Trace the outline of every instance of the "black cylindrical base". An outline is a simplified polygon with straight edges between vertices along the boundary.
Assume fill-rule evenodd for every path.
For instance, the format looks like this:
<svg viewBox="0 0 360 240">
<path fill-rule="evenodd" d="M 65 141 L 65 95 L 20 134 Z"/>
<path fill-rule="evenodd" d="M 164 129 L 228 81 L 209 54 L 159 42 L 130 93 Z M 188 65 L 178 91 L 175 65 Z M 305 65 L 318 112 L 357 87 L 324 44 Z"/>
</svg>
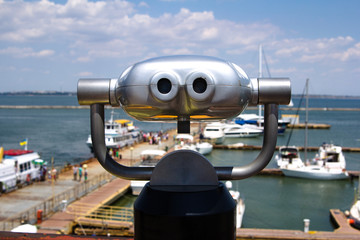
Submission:
<svg viewBox="0 0 360 240">
<path fill-rule="evenodd" d="M 221 183 L 217 186 L 184 186 L 154 187 L 146 184 L 134 205 L 135 239 L 138 240 L 183 240 L 199 239 L 213 240 L 235 240 L 235 212 L 236 206 L 235 202 L 224 185 Z"/>
</svg>

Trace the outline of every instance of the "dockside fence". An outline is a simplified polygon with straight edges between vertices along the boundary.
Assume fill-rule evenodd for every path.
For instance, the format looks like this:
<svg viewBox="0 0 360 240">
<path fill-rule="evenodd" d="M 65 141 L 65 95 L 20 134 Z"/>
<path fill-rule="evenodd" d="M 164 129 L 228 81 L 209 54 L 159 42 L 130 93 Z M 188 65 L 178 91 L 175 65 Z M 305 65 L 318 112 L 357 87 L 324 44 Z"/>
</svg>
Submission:
<svg viewBox="0 0 360 240">
<path fill-rule="evenodd" d="M 17 214 L 11 217 L 0 222 L 0 231 L 9 231 L 18 226 L 25 223 L 34 224 L 38 223 L 39 213 L 41 213 L 41 221 L 47 218 L 53 214 L 58 211 L 63 211 L 67 205 L 91 192 L 95 190 L 101 186 L 116 178 L 108 172 L 104 172 L 95 176 L 88 180 L 80 183 L 70 189 L 64 191 L 60 193 L 50 197 L 46 200 L 41 203 L 34 206 L 23 212 Z"/>
</svg>

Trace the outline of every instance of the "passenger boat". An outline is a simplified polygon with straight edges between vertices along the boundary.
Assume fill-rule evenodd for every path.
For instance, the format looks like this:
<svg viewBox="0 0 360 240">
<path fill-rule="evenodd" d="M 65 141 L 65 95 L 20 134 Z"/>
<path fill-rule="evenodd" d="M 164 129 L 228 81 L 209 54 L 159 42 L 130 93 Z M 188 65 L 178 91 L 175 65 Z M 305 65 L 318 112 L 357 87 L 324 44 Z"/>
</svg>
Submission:
<svg viewBox="0 0 360 240">
<path fill-rule="evenodd" d="M 108 149 L 120 149 L 127 146 L 131 146 L 140 141 L 140 132 L 134 127 L 133 122 L 127 119 L 120 119 L 114 120 L 113 117 L 114 112 L 112 110 L 111 117 L 109 120 L 105 122 L 105 144 Z M 93 153 L 92 139 L 90 133 L 86 142 L 87 145 Z"/>
<path fill-rule="evenodd" d="M 204 128 L 203 136 L 205 139 L 209 139 L 211 142 L 212 143 L 217 144 L 221 144 L 224 140 L 225 139 L 224 126 L 223 124 L 219 122 L 220 123 L 211 123 L 206 125 L 205 130 Z"/>
<path fill-rule="evenodd" d="M 304 165 L 303 161 L 301 160 L 298 148 L 294 146 L 283 146 L 279 148 L 279 152 L 278 153 L 275 157 L 275 160 L 279 168 L 287 168 L 290 163 L 291 167 L 292 168 L 296 168 L 303 167 Z"/>
<path fill-rule="evenodd" d="M 313 179 L 322 180 L 330 180 L 345 179 L 349 177 L 349 176 L 346 170 L 346 165 L 345 158 L 342 152 L 342 148 L 340 146 L 336 146 L 332 144 L 323 144 L 319 149 L 318 155 L 313 161 L 312 165 L 306 165 L 298 167 L 293 167 L 289 165 L 281 168 L 281 169 L 285 176 Z"/>
<path fill-rule="evenodd" d="M 29 183 L 30 182 L 39 179 L 41 174 L 41 167 L 39 167 L 45 163 L 40 157 L 38 153 L 30 150 L 19 150 L 11 149 L 3 152 L 3 158 L 0 164 L 0 191 L 5 192 L 14 188 L 19 184 Z"/>
<path fill-rule="evenodd" d="M 242 125 L 241 125 L 234 123 L 224 124 L 224 133 L 226 138 L 242 138 L 247 137 L 245 138 L 252 137 L 256 137 L 262 134 L 263 132 L 263 128 L 248 124 Z"/>
<path fill-rule="evenodd" d="M 137 165 L 140 167 L 154 167 L 158 162 L 166 153 L 166 152 L 162 150 L 158 150 L 154 149 L 155 150 L 145 150 L 140 153 L 141 162 Z M 148 181 L 138 180 L 131 180 L 130 187 L 131 185 L 132 194 L 135 195 L 139 195 L 145 185 Z"/>
<path fill-rule="evenodd" d="M 211 153 L 213 148 L 212 144 L 209 143 L 204 141 L 205 142 L 200 142 L 194 143 L 194 141 L 193 136 L 192 136 L 189 134 L 178 134 L 175 138 L 175 145 L 174 149 L 177 150 L 184 149 L 196 151 L 204 155 L 209 154 Z"/>
</svg>

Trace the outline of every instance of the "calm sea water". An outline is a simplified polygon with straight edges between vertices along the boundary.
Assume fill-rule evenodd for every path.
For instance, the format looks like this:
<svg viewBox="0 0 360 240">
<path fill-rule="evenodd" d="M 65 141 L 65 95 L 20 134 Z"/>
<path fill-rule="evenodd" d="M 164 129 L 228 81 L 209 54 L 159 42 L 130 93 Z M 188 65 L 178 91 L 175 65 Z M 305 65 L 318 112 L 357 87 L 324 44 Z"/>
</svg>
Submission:
<svg viewBox="0 0 360 240">
<path fill-rule="evenodd" d="M 344 210 L 349 209 L 354 198 L 354 188 L 357 188 L 357 181 L 318 181 L 270 176 L 259 176 L 233 182 L 233 186 L 240 191 L 246 203 L 246 208 L 243 225 L 250 228 L 303 229 L 303 219 L 308 217 L 311 221 L 310 230 L 332 230 L 333 228 L 329 219 L 329 208 L 337 208 Z M 43 159 L 49 161 L 53 156 L 55 160 L 55 165 L 63 165 L 67 163 L 78 163 L 90 157 L 91 153 L 85 144 L 90 129 L 89 109 L 0 109 L 0 143 L 5 149 L 20 148 L 19 142 L 25 138 L 29 138 L 29 149 L 35 150 L 41 153 Z M 347 147 L 360 147 L 360 111 L 309 111 L 309 123 L 322 123 L 331 124 L 331 128 L 327 130 L 309 130 L 308 146 L 318 146 L 325 142 L 337 144 Z M 78 105 L 76 96 L 0 96 L 0 105 Z M 215 166 L 226 165 L 243 165 L 253 160 L 257 155 L 258 151 L 220 150 L 215 150 L 207 157 Z M 310 99 L 309 107 L 346 108 L 360 108 L 360 100 L 316 99 Z M 135 120 L 134 123 L 144 131 L 157 131 L 163 129 L 175 128 L 176 124 L 144 123 Z M 348 170 L 360 170 L 360 153 L 345 153 Z M 304 146 L 304 130 L 294 130 L 290 141 L 291 145 Z M 233 143 L 242 142 L 248 144 L 261 145 L 262 137 L 250 139 L 229 139 L 224 143 Z M 283 136 L 279 136 L 277 145 L 285 145 L 289 136 L 289 130 Z M 116 110 L 117 118 L 130 118 L 122 110 Z M 121 200 L 121 204 L 131 204 L 135 200 L 132 196 Z M 300 121 L 303 122 L 305 118 L 305 112 L 300 111 Z M 295 107 L 299 105 L 299 99 L 293 99 Z M 293 114 L 295 111 L 283 111 L 282 114 Z M 110 117 L 110 110 L 106 110 L 106 118 Z M 273 160 L 268 167 L 276 167 Z M 308 157 L 312 157 L 315 153 L 310 152 Z M 245 113 L 254 113 L 258 112 L 253 110 Z M 128 198 L 129 202 L 123 203 Z"/>
</svg>

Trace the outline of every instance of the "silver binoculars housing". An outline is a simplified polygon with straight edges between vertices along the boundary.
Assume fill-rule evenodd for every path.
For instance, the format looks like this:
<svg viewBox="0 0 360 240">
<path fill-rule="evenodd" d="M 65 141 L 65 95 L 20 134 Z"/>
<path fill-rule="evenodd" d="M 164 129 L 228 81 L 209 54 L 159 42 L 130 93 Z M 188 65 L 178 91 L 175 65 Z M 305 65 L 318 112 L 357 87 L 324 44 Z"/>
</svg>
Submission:
<svg viewBox="0 0 360 240">
<path fill-rule="evenodd" d="M 97 103 L 115 106 L 120 106 L 131 116 L 141 121 L 198 120 L 215 120 L 235 117 L 249 105 L 254 105 L 271 103 L 280 104 L 289 104 L 291 93 L 290 82 L 288 78 L 267 79 L 269 78 L 249 79 L 245 72 L 237 65 L 213 57 L 195 56 L 171 56 L 152 59 L 135 64 L 124 71 L 118 79 L 80 79 L 78 83 L 78 100 L 81 105 L 89 105 Z"/>
<path fill-rule="evenodd" d="M 125 70 L 118 79 L 79 79 L 78 84 L 78 100 L 81 105 L 91 105 L 91 132 L 94 152 L 98 160 L 105 169 L 116 176 L 128 179 L 141 180 L 150 180 L 155 167 L 127 167 L 116 162 L 107 152 L 104 139 L 104 105 L 120 106 L 131 116 L 141 121 L 178 121 L 178 132 L 190 132 L 190 121 L 227 119 L 237 116 L 249 105 L 253 106 L 261 104 L 265 105 L 265 124 L 262 150 L 254 161 L 248 165 L 237 167 L 213 167 L 215 178 L 222 180 L 237 180 L 247 178 L 261 171 L 271 159 L 276 145 L 278 125 L 278 104 L 289 104 L 291 96 L 290 80 L 286 78 L 260 78 L 250 79 L 239 66 L 217 58 L 200 56 L 171 56 L 151 59 L 137 63 Z M 167 162 L 176 157 L 178 165 L 186 164 L 187 152 L 177 153 L 178 154 L 169 153 L 160 162 Z M 195 160 L 199 158 L 196 154 L 191 153 Z M 203 159 L 198 161 L 208 162 Z M 176 180 L 180 183 L 184 180 Z M 168 176 L 163 179 L 169 180 Z M 159 171 L 163 173 L 168 171 Z"/>
</svg>

